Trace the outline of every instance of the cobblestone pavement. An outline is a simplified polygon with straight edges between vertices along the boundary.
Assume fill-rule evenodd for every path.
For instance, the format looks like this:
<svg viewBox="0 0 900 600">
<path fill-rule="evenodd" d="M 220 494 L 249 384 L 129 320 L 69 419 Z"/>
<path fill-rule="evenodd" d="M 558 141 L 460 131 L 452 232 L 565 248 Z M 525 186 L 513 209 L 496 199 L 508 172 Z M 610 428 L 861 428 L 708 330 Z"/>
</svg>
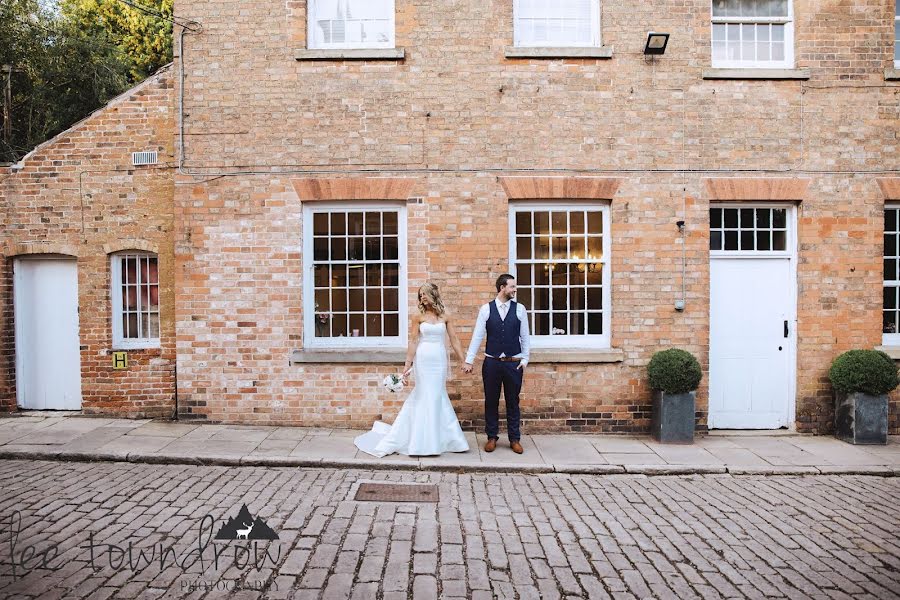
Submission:
<svg viewBox="0 0 900 600">
<path fill-rule="evenodd" d="M 0 596 L 19 598 L 329 598 L 641 598 L 900 598 L 900 478 L 861 476 L 697 476 L 472 474 L 281 468 L 59 462 L 0 460 L 0 500 L 5 527 L 0 542 Z M 353 500 L 358 482 L 377 481 L 439 484 L 438 504 L 361 502 Z M 243 504 L 278 534 L 278 541 L 210 541 L 226 520 L 237 515 Z"/>
</svg>

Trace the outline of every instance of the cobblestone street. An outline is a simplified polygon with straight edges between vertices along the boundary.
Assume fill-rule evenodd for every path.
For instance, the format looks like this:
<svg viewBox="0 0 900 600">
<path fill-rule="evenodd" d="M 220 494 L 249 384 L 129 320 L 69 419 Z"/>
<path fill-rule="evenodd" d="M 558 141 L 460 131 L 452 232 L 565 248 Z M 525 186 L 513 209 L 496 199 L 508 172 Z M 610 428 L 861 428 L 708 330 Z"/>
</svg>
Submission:
<svg viewBox="0 0 900 600">
<path fill-rule="evenodd" d="M 416 472 L 0 460 L 0 501 L 3 511 L 1 595 L 12 598 L 155 598 L 159 597 L 310 598 L 649 598 L 900 598 L 900 478 L 860 476 L 737 476 L 549 475 Z M 438 484 L 439 503 L 385 503 L 354 501 L 359 482 L 382 481 Z M 278 541 L 214 541 L 210 538 L 244 505 L 278 534 Z"/>
</svg>

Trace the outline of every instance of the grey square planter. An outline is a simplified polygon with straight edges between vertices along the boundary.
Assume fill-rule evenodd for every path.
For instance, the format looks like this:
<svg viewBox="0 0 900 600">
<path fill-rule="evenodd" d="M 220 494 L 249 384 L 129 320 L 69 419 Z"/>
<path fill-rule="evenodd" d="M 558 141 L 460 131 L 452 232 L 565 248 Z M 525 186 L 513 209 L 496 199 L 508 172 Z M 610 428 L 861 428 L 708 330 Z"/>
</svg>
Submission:
<svg viewBox="0 0 900 600">
<path fill-rule="evenodd" d="M 835 393 L 835 436 L 844 441 L 854 444 L 887 444 L 888 414 L 888 395 L 874 396 L 859 392 L 845 394 Z"/>
<path fill-rule="evenodd" d="M 689 444 L 693 443 L 695 424 L 695 400 L 696 392 L 691 392 L 680 394 L 668 394 L 659 390 L 654 390 L 651 423 L 651 433 L 653 438 L 659 442 Z"/>
</svg>

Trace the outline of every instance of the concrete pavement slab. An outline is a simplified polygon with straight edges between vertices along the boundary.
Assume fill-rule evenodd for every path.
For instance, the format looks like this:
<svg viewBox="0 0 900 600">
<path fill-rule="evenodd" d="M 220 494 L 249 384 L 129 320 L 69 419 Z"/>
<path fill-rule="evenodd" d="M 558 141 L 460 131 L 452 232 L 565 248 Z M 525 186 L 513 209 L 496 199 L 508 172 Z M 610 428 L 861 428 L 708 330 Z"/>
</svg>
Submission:
<svg viewBox="0 0 900 600">
<path fill-rule="evenodd" d="M 200 425 L 179 423 L 157 422 L 150 422 L 129 432 L 128 435 L 134 436 L 145 435 L 154 436 L 181 437 L 201 426 Z"/>
<path fill-rule="evenodd" d="M 157 452 L 173 442 L 175 438 L 164 436 L 151 436 L 147 435 L 135 436 L 130 436 L 124 435 L 107 443 L 97 449 L 98 451 L 119 452 L 127 452 L 150 453 Z"/>
<path fill-rule="evenodd" d="M 553 463 L 578 464 L 601 464 L 606 462 L 604 458 L 598 451 L 595 446 L 590 440 L 583 437 L 571 435 L 539 435 L 532 438 L 544 462 Z"/>
<path fill-rule="evenodd" d="M 598 436 L 592 439 L 592 442 L 601 454 L 611 453 L 615 454 L 636 453 L 636 454 L 649 453 L 649 449 L 643 440 L 630 437 L 606 436 Z"/>
<path fill-rule="evenodd" d="M 669 464 L 661 457 L 657 453 L 648 452 L 643 453 L 606 453 L 602 454 L 607 463 L 611 464 L 630 465 L 664 465 Z"/>
</svg>

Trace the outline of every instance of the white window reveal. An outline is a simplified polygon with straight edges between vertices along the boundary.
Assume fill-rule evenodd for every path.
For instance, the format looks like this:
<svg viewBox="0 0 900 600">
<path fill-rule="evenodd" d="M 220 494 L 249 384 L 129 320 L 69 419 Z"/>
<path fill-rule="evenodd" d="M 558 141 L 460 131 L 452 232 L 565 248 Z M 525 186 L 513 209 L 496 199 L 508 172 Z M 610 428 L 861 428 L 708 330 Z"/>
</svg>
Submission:
<svg viewBox="0 0 900 600">
<path fill-rule="evenodd" d="M 518 299 L 528 311 L 535 347 L 606 348 L 610 346 L 610 263 L 609 214 L 607 206 L 578 204 L 542 204 L 520 203 L 510 207 L 510 241 L 511 273 L 517 277 Z"/>
<path fill-rule="evenodd" d="M 793 68 L 793 12 L 791 0 L 712 0 L 712 66 L 722 68 Z"/>
<path fill-rule="evenodd" d="M 308 0 L 308 47 L 313 49 L 354 48 L 393 48 L 395 44 L 395 27 L 394 0 Z"/>
<path fill-rule="evenodd" d="M 350 206 L 342 204 L 307 207 L 304 212 L 304 253 L 307 277 L 304 288 L 304 315 L 305 345 L 310 348 L 344 347 L 355 345 L 400 347 L 406 343 L 407 300 L 406 295 L 406 212 L 403 206 Z"/>
<path fill-rule="evenodd" d="M 155 254 L 130 252 L 111 255 L 111 279 L 113 348 L 121 349 L 160 348 L 160 319 L 158 258 Z"/>
<path fill-rule="evenodd" d="M 601 46 L 600 27 L 600 0 L 514 0 L 514 46 L 519 47 L 597 47 Z"/>
<path fill-rule="evenodd" d="M 754 208 L 742 207 L 729 208 L 723 207 L 710 208 L 710 250 L 712 254 L 734 253 L 755 254 L 788 253 L 789 247 L 787 219 L 787 209 L 774 207 L 758 207 Z"/>
<path fill-rule="evenodd" d="M 900 345 L 900 245 L 900 205 L 890 205 L 885 207 L 884 214 L 883 292 L 883 345 Z"/>
<path fill-rule="evenodd" d="M 895 35 L 894 58 L 894 67 L 900 69 L 900 0 L 895 3 Z"/>
</svg>

